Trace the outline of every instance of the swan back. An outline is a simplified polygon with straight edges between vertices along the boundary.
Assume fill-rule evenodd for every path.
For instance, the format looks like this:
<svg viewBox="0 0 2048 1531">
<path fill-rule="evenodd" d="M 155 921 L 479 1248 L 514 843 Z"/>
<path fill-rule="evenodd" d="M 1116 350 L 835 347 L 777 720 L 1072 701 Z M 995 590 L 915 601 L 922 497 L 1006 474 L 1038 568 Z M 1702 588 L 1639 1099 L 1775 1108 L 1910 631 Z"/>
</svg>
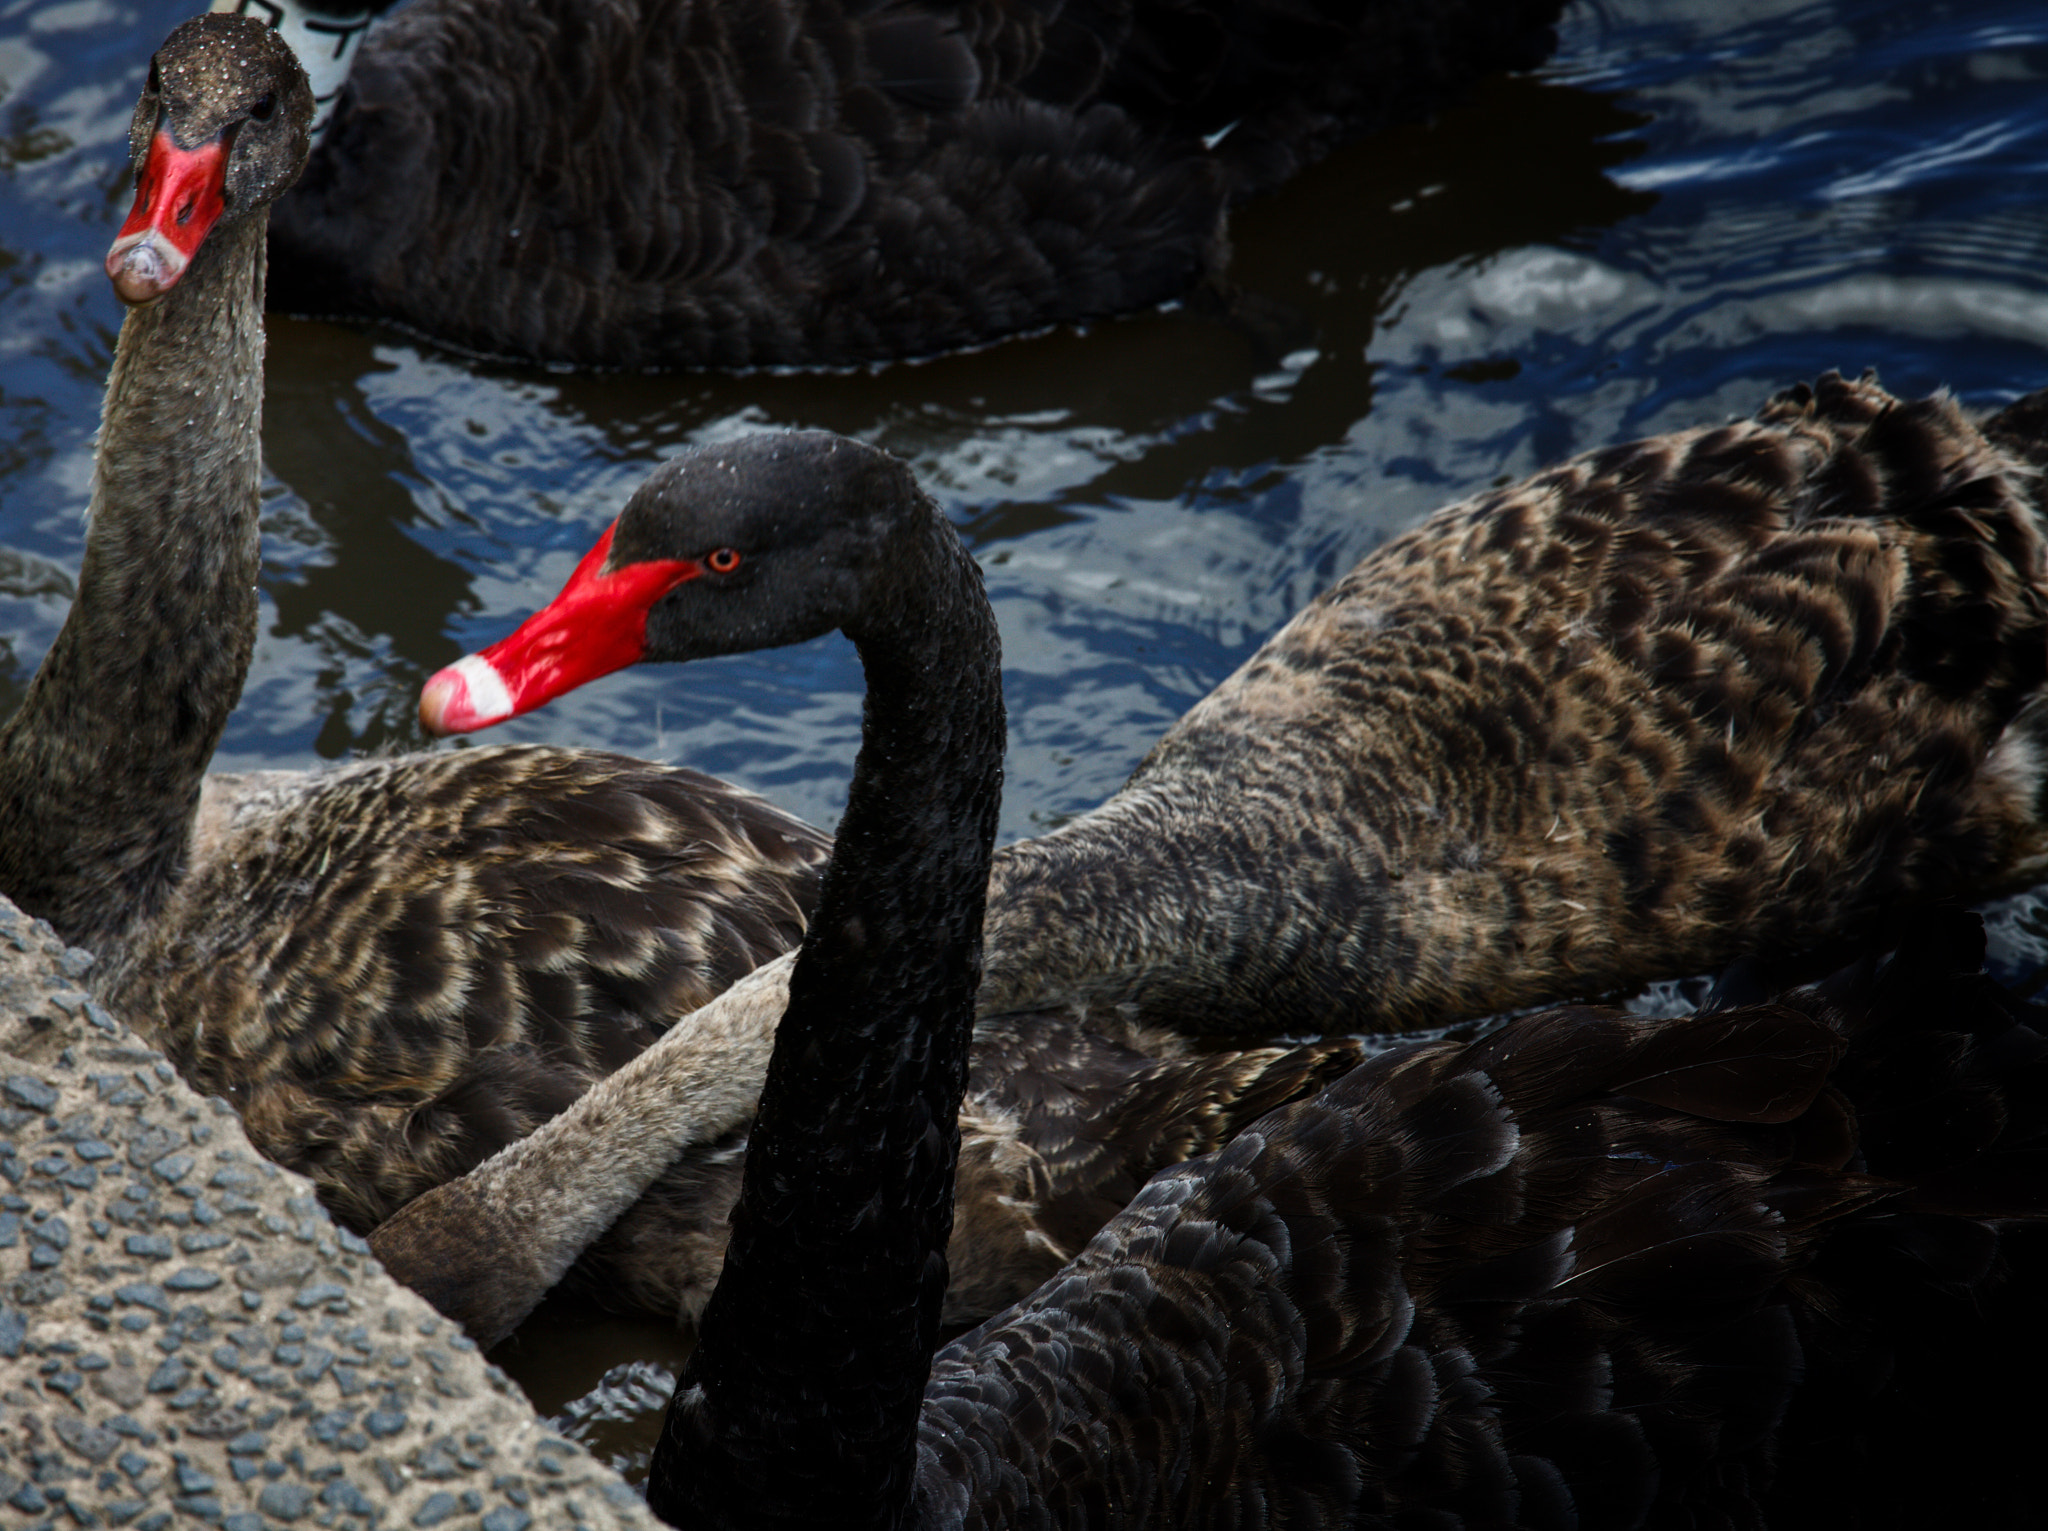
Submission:
<svg viewBox="0 0 2048 1531">
<path fill-rule="evenodd" d="M 297 309 L 383 316 L 480 352 L 597 366 L 848 365 L 925 354 L 1172 300 L 1223 267 L 1225 210 L 1360 132 L 1425 114 L 1490 70 L 1533 65 L 1550 50 L 1558 0 L 1450 0 L 1427 8 L 1393 0 L 1301 4 L 1232 0 L 1135 7 L 1120 0 L 869 5 L 831 0 L 766 0 L 685 8 L 640 0 L 419 0 L 374 27 L 304 184 L 276 219 L 274 302 Z"/>
<path fill-rule="evenodd" d="M 1170 730 L 1111 801 L 1049 835 L 1006 849 L 996 865 L 987 1002 L 1135 1004 L 1162 1023 L 1227 1031 L 1249 1012 L 1301 1030 L 1396 1029 L 1634 984 L 1869 929 L 1879 911 L 2026 885 L 2048 867 L 2041 687 L 2048 670 L 2048 577 L 2034 467 L 1940 395 L 1911 401 L 1833 374 L 1777 396 L 1753 417 L 1603 449 L 1445 508 L 1380 548 L 1303 610 Z"/>
<path fill-rule="evenodd" d="M 1485 1041 L 1401 1046 L 1251 1127 L 1213 1156 L 1164 1171 L 1064 1271 L 1026 1301 L 950 1345 L 935 1361 L 920 1440 L 921 1525 L 1362 1526 L 1417 1517 L 1442 1525 L 1640 1525 L 1696 1514 L 1738 1525 L 1791 1523 L 1823 1484 L 1833 1515 L 1897 1503 L 1938 1519 L 2012 1443 L 1987 1376 L 2040 1356 L 2041 1324 L 2015 1317 L 2027 1293 L 1998 1261 L 2000 1218 L 2035 1226 L 2048 1211 L 2035 1174 L 2047 1050 L 2034 1015 L 1975 972 L 1982 937 L 1953 919 L 1880 968 L 1871 962 L 1776 1002 L 1663 1023 L 1578 1007 L 1514 1021 Z M 2004 1246 L 2013 1258 L 2041 1256 L 2024 1226 Z M 1853 1451 L 1864 1478 L 1846 1483 L 1836 1451 Z"/>
<path fill-rule="evenodd" d="M 1111 801 L 1049 834 L 1006 847 L 994 861 L 984 1013 L 1064 1005 L 1190 1031 L 1401 1029 L 1643 982 L 1858 933 L 1881 911 L 2026 885 L 2047 871 L 2048 559 L 2038 501 L 2039 418 L 2019 410 L 1982 429 L 1944 395 L 1911 401 L 1833 374 L 1775 397 L 1752 418 L 1610 447 L 1450 506 L 1380 548 L 1296 616 L 1167 733 Z M 571 658 L 593 624 L 575 583 L 517 634 L 429 684 L 430 726 L 480 727 L 638 658 L 662 658 L 658 605 L 619 603 L 624 639 Z M 689 554 L 631 504 L 599 560 L 623 577 Z M 487 702 L 453 703 L 472 677 L 490 677 Z"/>
</svg>

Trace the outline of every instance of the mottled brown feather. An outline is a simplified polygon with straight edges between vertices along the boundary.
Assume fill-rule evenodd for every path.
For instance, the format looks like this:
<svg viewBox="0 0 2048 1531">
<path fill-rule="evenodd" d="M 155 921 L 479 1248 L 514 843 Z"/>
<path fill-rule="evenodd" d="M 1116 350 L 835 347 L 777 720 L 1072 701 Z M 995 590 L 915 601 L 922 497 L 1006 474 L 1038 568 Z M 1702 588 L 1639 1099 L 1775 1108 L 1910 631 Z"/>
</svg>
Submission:
<svg viewBox="0 0 2048 1531">
<path fill-rule="evenodd" d="M 992 1003 L 1129 1003 L 1163 1024 L 1237 1030 L 1248 1013 L 1297 1028 L 1401 1028 L 1574 994 L 1593 995 L 1856 931 L 1887 911 L 2023 885 L 2044 868 L 2041 684 L 2048 669 L 2048 589 L 2034 467 L 1976 428 L 1948 398 L 1898 401 L 1875 384 L 1832 376 L 1777 396 L 1755 418 L 1604 449 L 1448 508 L 1382 547 L 1316 600 L 1174 727 L 1104 808 L 997 858 L 988 955 Z"/>
<path fill-rule="evenodd" d="M 367 761 L 329 773 L 259 777 L 219 812 L 203 849 L 161 914 L 107 957 L 101 992 L 158 1041 L 193 1083 L 233 1100 L 265 1153 L 313 1176 L 336 1215 L 362 1229 L 526 1133 L 732 982 L 799 939 L 830 839 L 744 792 L 696 773 L 593 752 L 514 747 Z M 230 777 L 209 783 L 224 798 L 239 785 Z"/>
<path fill-rule="evenodd" d="M 2037 876 L 2042 862 L 2044 575 L 2034 467 L 1999 442 L 2023 438 L 2024 402 L 1983 433 L 1945 398 L 1909 402 L 1832 375 L 1773 399 L 1755 418 L 1606 449 L 1451 507 L 1383 547 L 1317 600 L 1171 731 L 1110 803 L 1055 833 L 996 855 L 983 988 L 985 1068 L 1005 1067 L 1011 1094 L 990 1111 L 1059 1109 L 1055 1060 L 1117 1056 L 1085 1033 L 1046 1043 L 1032 1068 L 1013 1067 L 1024 1031 L 1004 1014 L 1054 1003 L 1114 1031 L 1128 1010 L 1159 1026 L 1194 1031 L 1403 1027 L 1636 985 L 1650 977 L 1797 951 L 1925 903 L 1981 894 Z M 1844 1155 L 1844 1114 L 1820 1085 L 1828 1044 L 1766 1068 L 1729 1032 L 1726 1059 L 1638 1082 L 1645 1098 L 1736 1122 L 1794 1113 L 1817 1154 Z M 664 1153 L 663 1140 L 598 1152 L 579 1121 L 492 1182 L 492 1206 L 588 1205 L 641 1175 L 635 1156 Z M 1066 1246 L 1124 1190 L 1119 1128 L 1041 1139 L 1019 1124 L 1050 1172 L 1100 1164 L 1104 1178 L 1041 1204 L 1051 1243 Z M 1567 1051 L 1515 1061 L 1514 1070 L 1572 1089 L 1622 1033 L 1586 1024 Z M 675 1094 L 659 1055 L 604 1111 Z M 1488 1194 L 1543 1202 L 1555 1188 L 1499 1181 Z M 1014 1196 L 1039 1205 L 1044 1183 L 1027 1176 Z M 692 1126 L 720 1138 L 744 1128 L 732 1120 Z M 526 1222 L 516 1239 L 538 1246 L 549 1231 Z M 755 1028 L 779 1010 L 757 993 Z"/>
</svg>

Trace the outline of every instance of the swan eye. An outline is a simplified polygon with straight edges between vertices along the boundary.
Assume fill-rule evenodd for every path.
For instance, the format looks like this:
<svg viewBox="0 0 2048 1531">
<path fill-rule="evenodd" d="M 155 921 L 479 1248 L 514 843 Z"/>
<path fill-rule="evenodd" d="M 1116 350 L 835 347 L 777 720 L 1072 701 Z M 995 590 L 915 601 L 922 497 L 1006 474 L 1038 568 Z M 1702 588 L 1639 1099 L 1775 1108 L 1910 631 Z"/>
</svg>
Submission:
<svg viewBox="0 0 2048 1531">
<path fill-rule="evenodd" d="M 260 122 L 269 120 L 275 112 L 276 104 L 275 94 L 267 92 L 250 107 L 249 112 L 251 119 Z"/>
<path fill-rule="evenodd" d="M 729 574 L 738 568 L 742 560 L 739 552 L 730 548 L 721 548 L 711 553 L 706 561 L 709 568 L 714 572 L 721 574 Z"/>
</svg>

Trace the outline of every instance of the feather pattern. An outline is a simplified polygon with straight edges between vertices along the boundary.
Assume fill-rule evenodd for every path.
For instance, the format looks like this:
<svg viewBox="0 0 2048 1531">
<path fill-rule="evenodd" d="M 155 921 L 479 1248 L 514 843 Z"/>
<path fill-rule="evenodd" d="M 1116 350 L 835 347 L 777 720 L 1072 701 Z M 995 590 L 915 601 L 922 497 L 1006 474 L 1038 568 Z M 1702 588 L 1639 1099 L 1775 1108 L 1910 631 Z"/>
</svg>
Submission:
<svg viewBox="0 0 2048 1531">
<path fill-rule="evenodd" d="M 1004 1016 L 1054 1005 L 1095 1029 L 1200 1032 L 1394 1030 L 1631 986 L 1740 959 L 1760 971 L 1924 905 L 2036 881 L 2042 873 L 2047 579 L 2037 503 L 2043 395 L 2017 403 L 1979 428 L 1944 396 L 1910 402 L 1832 374 L 1771 399 L 1753 418 L 1605 449 L 1447 508 L 1362 561 L 1186 716 L 1103 808 L 994 856 L 980 1010 L 991 1067 L 1027 1032 Z M 457 1196 L 492 1209 L 508 1270 L 538 1247 L 560 1268 L 689 1143 L 743 1134 L 746 1113 L 718 1121 L 682 1109 L 700 1045 L 678 1035 Z M 1756 1058 L 1734 1030 L 1711 1062 L 1696 1050 L 1636 1082 L 1643 1098 L 1734 1123 L 1792 1115 L 1840 1147 L 1848 1125 L 1818 1081 L 1833 1044 L 1812 1034 L 1812 1056 Z M 781 1012 L 786 961 L 699 1020 L 722 1039 L 763 1039 Z M 1099 1197 L 1044 1201 L 1043 1234 L 1066 1249 L 1131 1181 L 1108 1170 Z M 617 528 L 633 559 L 676 556 L 658 501 L 633 501 Z M 1587 1026 L 1565 1053 L 1517 1062 L 1566 1079 L 1608 1032 Z M 1011 1067 L 1009 1100 L 980 1098 L 995 1117 L 1051 1085 Z M 1086 1132 L 1052 1147 L 1052 1162 L 1095 1151 Z M 468 1220 L 430 1199 L 410 1216 Z"/>
<path fill-rule="evenodd" d="M 271 238 L 277 306 L 387 317 L 470 350 L 586 365 L 731 367 L 865 363 L 986 342 L 1011 333 L 1159 304 L 1221 269 L 1228 204 L 1278 182 L 1349 135 L 1424 113 L 1486 71 L 1532 65 L 1549 50 L 1557 0 L 1407 6 L 1391 0 L 1196 0 L 1135 4 L 1127 0 L 751 0 L 713 6 L 650 0 L 421 0 L 373 28 L 302 187 L 278 207 Z"/>
<path fill-rule="evenodd" d="M 1993 1483 L 1983 1498 L 2023 1523 L 1998 1462 L 2024 1429 L 1964 1377 L 1972 1354 L 2039 1357 L 2043 1325 L 2011 1317 L 2029 1299 L 2010 1262 L 2039 1261 L 2048 1182 L 1987 1208 L 1970 1195 L 1998 1165 L 2039 1159 L 2048 1052 L 2038 1016 L 1974 973 L 1982 938 L 1952 919 L 1892 959 L 1768 1004 L 1670 1023 L 1575 1007 L 1516 1020 L 1481 1043 L 1406 1045 L 1253 1125 L 1213 1156 L 1162 1171 L 1051 1283 L 940 1353 L 920 1423 L 917 1524 L 939 1526 L 1479 1526 L 1911 1524 L 1942 1520 L 1979 1467 Z M 1637 1092 L 1645 1079 L 1720 1078 L 1700 1101 L 1658 1101 Z M 1780 1102 L 1796 1077 L 1803 1108 L 1728 1109 L 1728 1096 Z M 1846 1114 L 1854 1149 L 1831 1152 Z"/>
<path fill-rule="evenodd" d="M 2024 885 L 2044 870 L 2041 682 L 2048 671 L 2048 585 L 2034 465 L 1939 396 L 1911 402 L 1833 374 L 1775 397 L 1754 418 L 1604 449 L 1444 509 L 1378 550 L 1300 613 L 1173 728 L 1104 807 L 997 859 L 986 1002 L 1134 1004 L 1160 1023 L 1231 1030 L 1249 1013 L 1298 1028 L 1401 1028 L 1715 967 L 1744 954 L 1793 950 L 1862 929 L 1887 909 Z"/>
<path fill-rule="evenodd" d="M 263 1152 L 313 1177 L 336 1215 L 361 1230 L 533 1129 L 697 1007 L 800 937 L 829 841 L 755 797 L 699 774 L 592 752 L 517 747 L 368 761 L 329 772 L 208 782 L 221 808 L 162 914 L 104 952 L 101 993 L 164 1047 L 188 1079 L 233 1101 Z"/>
</svg>

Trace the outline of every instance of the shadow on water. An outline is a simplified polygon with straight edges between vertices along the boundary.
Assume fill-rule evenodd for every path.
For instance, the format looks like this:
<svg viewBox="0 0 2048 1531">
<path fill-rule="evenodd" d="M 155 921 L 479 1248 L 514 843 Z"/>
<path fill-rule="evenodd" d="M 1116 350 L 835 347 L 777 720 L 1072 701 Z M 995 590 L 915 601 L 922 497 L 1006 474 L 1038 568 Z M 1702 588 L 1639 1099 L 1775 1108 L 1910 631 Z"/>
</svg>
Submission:
<svg viewBox="0 0 2048 1531">
<path fill-rule="evenodd" d="M 490 1353 L 489 1359 L 507 1373 L 540 1411 L 564 1433 L 600 1455 L 634 1483 L 643 1482 L 662 1413 L 676 1377 L 693 1347 L 690 1339 L 670 1325 L 647 1320 L 597 1319 L 543 1310 Z"/>
</svg>

